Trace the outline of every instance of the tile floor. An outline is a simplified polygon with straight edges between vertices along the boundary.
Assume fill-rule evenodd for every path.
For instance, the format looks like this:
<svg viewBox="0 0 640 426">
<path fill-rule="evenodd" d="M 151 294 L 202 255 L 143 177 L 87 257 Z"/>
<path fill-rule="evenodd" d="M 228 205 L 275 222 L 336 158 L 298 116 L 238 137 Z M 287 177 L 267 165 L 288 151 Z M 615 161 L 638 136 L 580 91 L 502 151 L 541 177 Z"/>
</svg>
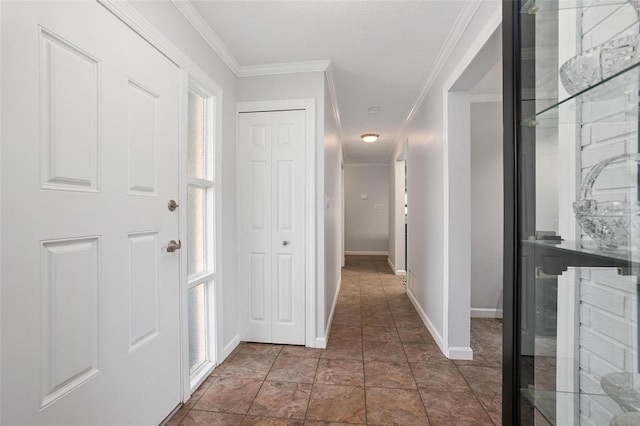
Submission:
<svg viewBox="0 0 640 426">
<path fill-rule="evenodd" d="M 356 424 L 379 425 L 500 425 L 501 411 L 501 321 L 488 319 L 472 320 L 472 345 L 475 355 L 475 361 L 450 361 L 443 356 L 406 295 L 401 280 L 391 273 L 383 256 L 348 256 L 342 275 L 342 284 L 327 347 L 323 350 L 292 346 L 243 343 L 220 365 L 170 421 L 170 425 L 324 425 Z"/>
</svg>

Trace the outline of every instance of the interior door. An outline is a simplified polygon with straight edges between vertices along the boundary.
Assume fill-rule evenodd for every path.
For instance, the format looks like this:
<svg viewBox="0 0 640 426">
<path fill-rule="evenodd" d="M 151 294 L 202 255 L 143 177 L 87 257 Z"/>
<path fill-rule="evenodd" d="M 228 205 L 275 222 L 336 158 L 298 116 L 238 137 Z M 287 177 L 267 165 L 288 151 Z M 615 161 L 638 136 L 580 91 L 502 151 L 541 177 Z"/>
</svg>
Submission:
<svg viewBox="0 0 640 426">
<path fill-rule="evenodd" d="M 305 110 L 290 111 L 239 113 L 238 179 L 239 221 L 241 340 L 269 343 L 305 344 L 305 280 L 304 276 L 305 226 L 304 208 L 305 192 L 304 163 L 305 159 Z"/>
<path fill-rule="evenodd" d="M 2 357 L 1 372 L 2 424 L 78 424 L 158 424 L 180 402 L 179 251 L 167 252 L 167 241 L 178 240 L 178 213 L 167 210 L 167 201 L 178 198 L 180 76 L 178 68 L 96 2 L 2 2 L 2 215 Z"/>
</svg>

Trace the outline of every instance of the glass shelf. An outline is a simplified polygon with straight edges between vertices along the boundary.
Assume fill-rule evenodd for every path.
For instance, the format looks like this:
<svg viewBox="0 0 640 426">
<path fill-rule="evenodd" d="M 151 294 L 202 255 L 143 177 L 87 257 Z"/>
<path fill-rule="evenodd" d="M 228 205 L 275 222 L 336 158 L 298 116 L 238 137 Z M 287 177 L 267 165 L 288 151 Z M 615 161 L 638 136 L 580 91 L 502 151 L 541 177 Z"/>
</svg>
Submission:
<svg viewBox="0 0 640 426">
<path fill-rule="evenodd" d="M 607 267 L 619 269 L 624 275 L 637 274 L 640 270 L 640 251 L 634 250 L 607 250 L 599 248 L 591 248 L 585 247 L 581 242 L 573 241 L 564 241 L 557 243 L 541 240 L 526 240 L 521 242 L 525 249 L 533 249 L 535 257 L 541 259 L 541 265 L 545 273 L 552 275 L 559 275 L 569 267 Z M 554 258 L 553 262 L 549 261 Z"/>
<path fill-rule="evenodd" d="M 556 415 L 555 408 L 559 406 L 579 406 L 580 400 L 585 398 L 589 400 L 605 406 L 617 408 L 617 405 L 612 398 L 604 393 L 562 392 L 543 390 L 531 388 L 520 389 L 521 395 L 529 401 L 545 419 L 551 425 L 560 425 L 556 419 Z M 619 410 L 604 415 L 609 417 L 607 424 L 617 415 L 623 414 L 623 411 L 620 407 Z"/>
<path fill-rule="evenodd" d="M 528 117 L 521 122 L 522 126 L 537 127 L 556 127 L 560 124 L 578 123 L 583 124 L 594 122 L 638 122 L 638 89 L 640 82 L 640 62 L 630 67 L 576 94 L 551 105 Z"/>
<path fill-rule="evenodd" d="M 617 5 L 626 3 L 626 0 L 527 0 L 520 9 L 521 13 L 534 14 L 540 12 L 569 9 L 586 8 L 596 6 L 600 6 Z"/>
</svg>

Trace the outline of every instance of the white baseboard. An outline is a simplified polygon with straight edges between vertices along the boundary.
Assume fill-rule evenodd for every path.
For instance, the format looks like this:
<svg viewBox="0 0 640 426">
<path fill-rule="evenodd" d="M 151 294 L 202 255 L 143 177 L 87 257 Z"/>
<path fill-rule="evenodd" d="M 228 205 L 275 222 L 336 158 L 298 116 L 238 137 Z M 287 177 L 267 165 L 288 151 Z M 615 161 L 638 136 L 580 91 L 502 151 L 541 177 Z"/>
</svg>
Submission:
<svg viewBox="0 0 640 426">
<path fill-rule="evenodd" d="M 473 360 L 473 350 L 469 347 L 449 347 L 447 356 L 449 359 L 460 360 Z"/>
<path fill-rule="evenodd" d="M 487 308 L 470 308 L 470 316 L 473 318 L 503 318 L 503 309 Z"/>
<path fill-rule="evenodd" d="M 469 347 L 445 347 L 444 340 L 435 327 L 432 322 L 419 304 L 411 291 L 407 288 L 406 292 L 408 296 L 422 320 L 436 342 L 442 353 L 449 359 L 462 360 L 473 360 L 473 350 Z"/>
<path fill-rule="evenodd" d="M 406 291 L 409 298 L 420 317 L 434 339 L 443 354 L 447 353 L 442 336 L 441 336 L 434 325 L 417 301 L 415 297 L 408 287 Z"/>
<path fill-rule="evenodd" d="M 400 276 L 406 276 L 406 271 L 404 270 L 397 270 L 390 258 L 387 258 L 388 263 L 395 275 Z"/>
<path fill-rule="evenodd" d="M 240 343 L 240 336 L 238 333 L 237 335 L 233 337 L 231 341 L 226 345 L 224 346 L 222 355 L 222 359 L 218 361 L 218 364 L 222 363 Z"/>
<path fill-rule="evenodd" d="M 345 251 L 345 255 L 388 255 L 388 251 Z"/>
<path fill-rule="evenodd" d="M 341 287 L 341 276 L 340 276 L 337 283 L 336 290 L 333 301 L 330 315 L 325 329 L 325 333 L 324 337 L 317 337 L 315 343 L 315 348 L 326 348 L 335 312 Z"/>
</svg>

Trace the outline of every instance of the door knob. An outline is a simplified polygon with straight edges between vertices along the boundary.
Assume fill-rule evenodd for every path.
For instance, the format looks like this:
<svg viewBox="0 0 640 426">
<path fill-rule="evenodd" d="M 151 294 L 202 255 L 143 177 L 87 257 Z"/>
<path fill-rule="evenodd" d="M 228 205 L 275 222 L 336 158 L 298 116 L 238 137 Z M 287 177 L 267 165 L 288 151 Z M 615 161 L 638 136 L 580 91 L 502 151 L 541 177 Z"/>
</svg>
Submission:
<svg viewBox="0 0 640 426">
<path fill-rule="evenodd" d="M 177 243 L 175 240 L 170 240 L 167 247 L 166 251 L 169 252 L 173 252 L 177 250 L 181 249 L 181 242 L 179 239 Z"/>
<path fill-rule="evenodd" d="M 286 241 L 286 240 L 282 242 L 283 247 L 284 246 L 287 246 L 289 243 L 289 241 Z"/>
<path fill-rule="evenodd" d="M 169 211 L 175 211 L 178 206 L 179 206 L 177 202 L 173 199 L 168 202 L 168 207 Z"/>
</svg>

